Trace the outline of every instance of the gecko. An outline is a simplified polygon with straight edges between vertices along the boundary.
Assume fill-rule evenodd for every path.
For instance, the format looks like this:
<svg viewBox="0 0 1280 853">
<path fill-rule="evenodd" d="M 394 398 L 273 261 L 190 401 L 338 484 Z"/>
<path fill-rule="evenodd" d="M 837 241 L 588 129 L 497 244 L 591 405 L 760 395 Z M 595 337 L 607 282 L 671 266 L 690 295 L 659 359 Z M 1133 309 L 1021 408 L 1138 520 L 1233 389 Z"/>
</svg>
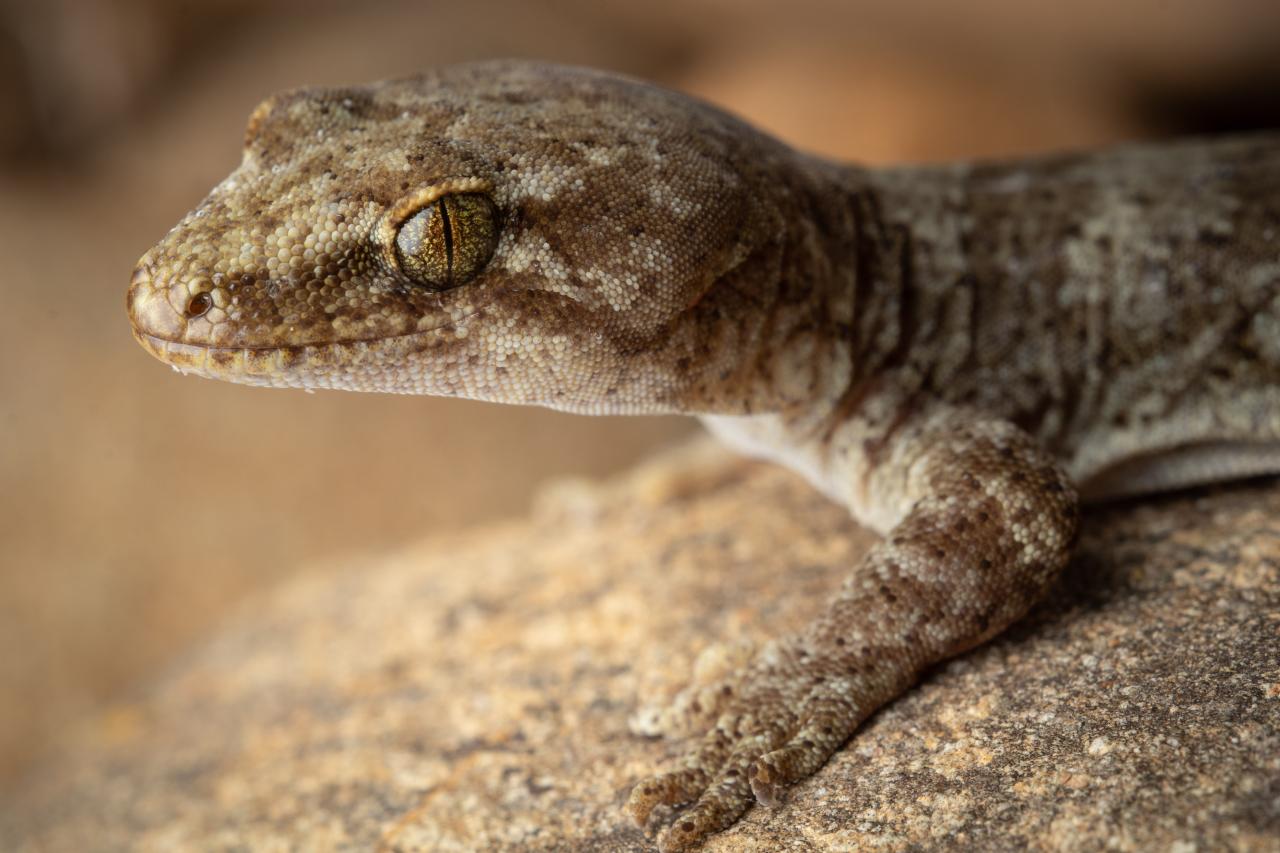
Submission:
<svg viewBox="0 0 1280 853">
<path fill-rule="evenodd" d="M 932 666 L 995 637 L 1041 599 L 1072 554 L 1082 503 L 1280 472 L 1280 133 L 1147 144 L 1013 161 L 868 168 L 803 154 L 709 103 L 620 75 L 522 60 L 457 65 L 371 86 L 299 89 L 268 98 L 249 117 L 241 165 L 137 262 L 126 297 L 134 337 L 149 353 L 185 373 L 261 386 L 443 395 L 593 414 L 678 413 L 695 416 L 732 447 L 792 468 L 880 535 L 809 625 L 771 641 L 738 669 L 680 693 L 658 727 L 694 733 L 681 759 L 632 787 L 624 811 L 666 851 L 689 849 L 818 770 L 873 712 L 912 686 Z"/>
</svg>

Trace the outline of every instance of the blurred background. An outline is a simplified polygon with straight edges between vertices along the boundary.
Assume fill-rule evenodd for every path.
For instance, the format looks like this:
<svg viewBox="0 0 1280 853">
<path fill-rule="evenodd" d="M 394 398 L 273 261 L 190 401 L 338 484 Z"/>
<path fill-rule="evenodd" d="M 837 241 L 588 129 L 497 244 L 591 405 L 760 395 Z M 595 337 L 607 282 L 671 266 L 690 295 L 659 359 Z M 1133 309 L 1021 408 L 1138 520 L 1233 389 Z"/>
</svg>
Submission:
<svg viewBox="0 0 1280 853">
<path fill-rule="evenodd" d="M 137 686 L 213 629 L 236 603 L 292 575 L 338 564 L 344 554 L 395 549 L 397 543 L 521 512 L 539 482 L 555 474 L 597 475 L 618 469 L 693 430 L 679 419 L 591 419 L 456 401 L 256 390 L 180 377 L 146 356 L 128 335 L 123 296 L 133 262 L 237 163 L 244 119 L 261 98 L 287 86 L 362 82 L 462 60 L 502 56 L 533 57 L 616 69 L 701 95 L 736 111 L 796 145 L 837 157 L 876 163 L 1001 156 L 1138 139 L 1280 126 L 1280 5 L 1271 0 L 1076 0 L 1071 3 L 925 0 L 644 0 L 495 0 L 345 3 L 334 0 L 12 0 L 0 3 L 0 797 L 78 715 Z"/>
</svg>

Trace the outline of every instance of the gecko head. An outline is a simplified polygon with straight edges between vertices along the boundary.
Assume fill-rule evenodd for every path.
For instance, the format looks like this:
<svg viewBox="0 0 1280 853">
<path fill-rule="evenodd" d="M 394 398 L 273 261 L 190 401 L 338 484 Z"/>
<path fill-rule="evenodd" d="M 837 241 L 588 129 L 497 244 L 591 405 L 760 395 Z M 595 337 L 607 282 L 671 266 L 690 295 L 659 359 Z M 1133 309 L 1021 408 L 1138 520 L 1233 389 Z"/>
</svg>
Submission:
<svg viewBox="0 0 1280 853">
<path fill-rule="evenodd" d="M 250 384 L 439 394 L 587 411 L 665 411 L 730 371 L 735 349 L 748 332 L 714 291 L 757 261 L 764 246 L 778 247 L 775 161 L 791 155 L 785 147 L 704 103 L 636 81 L 586 70 L 519 62 L 471 64 L 364 88 L 299 90 L 270 98 L 250 117 L 242 164 L 136 265 L 127 303 L 136 338 L 153 354 L 183 371 Z"/>
</svg>

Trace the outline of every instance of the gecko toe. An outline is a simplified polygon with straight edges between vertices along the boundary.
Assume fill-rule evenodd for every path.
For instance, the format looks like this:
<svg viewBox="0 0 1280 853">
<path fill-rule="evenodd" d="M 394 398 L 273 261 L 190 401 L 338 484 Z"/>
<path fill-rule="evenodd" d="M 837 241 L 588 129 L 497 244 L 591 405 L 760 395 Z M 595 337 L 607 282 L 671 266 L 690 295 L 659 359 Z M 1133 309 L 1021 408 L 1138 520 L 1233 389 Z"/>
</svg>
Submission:
<svg viewBox="0 0 1280 853">
<path fill-rule="evenodd" d="M 779 692 L 776 678 L 756 683 L 756 689 L 745 689 L 701 741 L 682 758 L 680 768 L 645 780 L 634 788 L 626 810 L 638 824 L 645 825 L 656 806 L 694 803 L 659 833 L 658 843 L 662 850 L 684 850 L 707 835 L 732 825 L 755 801 L 770 807 L 783 803 L 788 786 L 816 771 L 854 730 L 862 717 L 841 695 L 838 681 L 807 678 L 789 680 L 794 690 Z M 819 661 L 810 661 L 807 666 L 820 665 Z"/>
<path fill-rule="evenodd" d="M 660 850 L 666 853 L 688 849 L 703 840 L 706 836 L 732 825 L 750 806 L 754 797 L 746 780 L 746 771 L 751 759 L 740 755 L 700 795 L 692 806 L 678 817 L 659 834 L 657 842 Z"/>
<path fill-rule="evenodd" d="M 632 790 L 625 808 L 627 813 L 637 826 L 644 826 L 655 808 L 661 805 L 674 805 L 691 801 L 705 789 L 707 782 L 706 773 L 693 768 L 686 767 L 652 776 L 637 784 Z"/>
<path fill-rule="evenodd" d="M 763 755 L 752 765 L 749 776 L 752 791 L 757 801 L 766 806 L 779 806 L 785 799 L 785 792 L 793 784 L 811 775 L 819 769 L 849 736 L 856 727 L 858 718 L 849 708 L 828 708 L 810 713 L 801 723 L 799 730 L 781 747 Z M 826 703 L 823 696 L 814 691 L 810 704 Z"/>
</svg>

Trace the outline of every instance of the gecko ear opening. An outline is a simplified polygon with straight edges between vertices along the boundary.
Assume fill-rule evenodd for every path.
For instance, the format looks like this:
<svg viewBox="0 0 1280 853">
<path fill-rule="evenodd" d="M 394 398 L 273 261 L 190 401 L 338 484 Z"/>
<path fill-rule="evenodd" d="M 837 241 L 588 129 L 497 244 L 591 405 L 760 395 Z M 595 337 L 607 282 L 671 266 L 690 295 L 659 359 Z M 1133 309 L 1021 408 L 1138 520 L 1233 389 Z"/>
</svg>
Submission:
<svg viewBox="0 0 1280 853">
<path fill-rule="evenodd" d="M 402 221 L 395 232 L 394 257 L 399 270 L 416 283 L 434 290 L 445 290 L 461 285 L 474 278 L 490 260 L 497 245 L 499 226 L 497 208 L 486 194 L 477 192 L 447 193 L 432 200 Z"/>
</svg>

